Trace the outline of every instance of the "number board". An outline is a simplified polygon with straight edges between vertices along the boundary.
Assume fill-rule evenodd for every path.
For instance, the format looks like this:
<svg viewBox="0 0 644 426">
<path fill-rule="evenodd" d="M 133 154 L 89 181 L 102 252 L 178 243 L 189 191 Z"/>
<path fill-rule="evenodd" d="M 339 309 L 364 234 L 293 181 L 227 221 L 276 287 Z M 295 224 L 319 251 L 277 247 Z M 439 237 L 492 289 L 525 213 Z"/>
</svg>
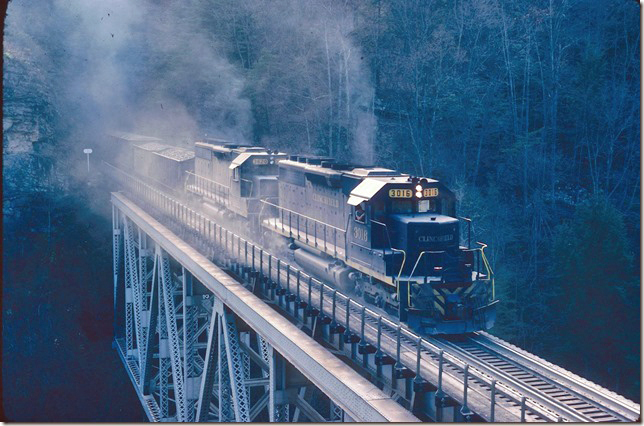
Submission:
<svg viewBox="0 0 644 426">
<path fill-rule="evenodd" d="M 391 189 L 390 188 L 389 193 L 390 198 L 412 198 L 413 193 L 411 189 Z"/>
<path fill-rule="evenodd" d="M 269 160 L 265 158 L 254 158 L 252 162 L 253 162 L 254 165 L 265 165 L 269 164 Z"/>
<path fill-rule="evenodd" d="M 423 196 L 426 197 L 437 197 L 438 195 L 438 188 L 425 188 L 423 191 Z"/>
</svg>

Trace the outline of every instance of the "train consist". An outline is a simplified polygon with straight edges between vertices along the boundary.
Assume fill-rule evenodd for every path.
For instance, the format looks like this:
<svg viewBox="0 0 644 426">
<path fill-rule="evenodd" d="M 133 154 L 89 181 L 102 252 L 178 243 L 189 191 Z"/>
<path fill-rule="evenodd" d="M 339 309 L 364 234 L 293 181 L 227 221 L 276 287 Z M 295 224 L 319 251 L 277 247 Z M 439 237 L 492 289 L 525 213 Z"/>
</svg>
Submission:
<svg viewBox="0 0 644 426">
<path fill-rule="evenodd" d="M 416 331 L 426 334 L 459 334 L 488 329 L 494 324 L 496 313 L 492 275 L 481 244 L 473 249 L 469 240 L 461 245 L 461 223 L 456 214 L 454 193 L 437 180 L 407 175 L 391 169 L 342 164 L 326 157 L 294 156 L 259 147 L 213 139 L 195 143 L 195 151 L 164 146 L 157 142 L 127 141 L 129 156 L 119 164 L 147 176 L 178 192 L 186 192 L 208 209 L 243 222 L 254 235 L 279 236 L 284 242 L 283 247 L 303 269 L 353 297 L 362 297 L 369 303 L 398 317 Z"/>
</svg>

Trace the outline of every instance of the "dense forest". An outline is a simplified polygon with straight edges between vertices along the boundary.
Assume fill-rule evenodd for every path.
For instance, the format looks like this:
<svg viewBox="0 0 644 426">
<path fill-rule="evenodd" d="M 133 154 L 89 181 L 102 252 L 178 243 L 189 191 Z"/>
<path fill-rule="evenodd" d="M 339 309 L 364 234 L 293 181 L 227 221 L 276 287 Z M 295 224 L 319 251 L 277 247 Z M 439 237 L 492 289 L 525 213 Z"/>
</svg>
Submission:
<svg viewBox="0 0 644 426">
<path fill-rule="evenodd" d="M 444 181 L 457 194 L 460 214 L 473 219 L 476 240 L 488 243 L 500 306 L 494 334 L 638 401 L 640 397 L 640 6 L 636 1 L 616 0 L 392 0 L 298 1 L 220 0 L 212 2 L 142 2 L 24 1 L 10 3 L 5 34 L 3 169 L 5 223 L 32 193 L 72 187 L 73 178 L 84 179 L 82 148 L 97 145 L 106 131 L 117 128 L 162 137 L 168 142 L 187 146 L 201 136 L 220 136 L 253 142 L 293 153 L 325 154 L 362 164 L 376 164 Z"/>
</svg>

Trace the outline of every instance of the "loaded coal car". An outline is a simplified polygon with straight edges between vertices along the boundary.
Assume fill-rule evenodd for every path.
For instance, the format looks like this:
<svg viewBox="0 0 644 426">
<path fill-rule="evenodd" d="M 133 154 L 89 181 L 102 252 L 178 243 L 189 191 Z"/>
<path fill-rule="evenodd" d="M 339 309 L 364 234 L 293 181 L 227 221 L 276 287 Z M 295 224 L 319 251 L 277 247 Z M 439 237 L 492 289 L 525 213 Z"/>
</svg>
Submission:
<svg viewBox="0 0 644 426">
<path fill-rule="evenodd" d="M 107 132 L 107 143 L 98 146 L 104 146 L 103 150 L 108 150 L 112 152 L 97 153 L 101 158 L 118 167 L 125 170 L 134 170 L 134 150 L 135 146 L 150 143 L 163 143 L 162 139 L 128 132 L 118 131 Z"/>
<path fill-rule="evenodd" d="M 177 147 L 167 145 L 156 142 L 149 142 L 143 144 L 133 145 L 133 171 L 148 180 L 150 180 L 174 191 L 183 191 L 187 174 L 194 170 L 195 152 Z"/>
<path fill-rule="evenodd" d="M 482 249 L 460 244 L 460 225 L 455 213 L 455 195 L 437 180 L 414 177 L 389 169 L 338 164 L 328 159 L 293 156 L 279 163 L 279 206 L 271 205 L 278 212 L 269 217 L 260 217 L 262 226 L 287 238 L 296 262 L 322 279 L 333 282 L 344 291 L 362 296 L 370 303 L 396 314 L 412 328 L 422 333 L 433 334 L 456 334 L 491 328 L 495 319 L 495 306 L 492 277 Z"/>
<path fill-rule="evenodd" d="M 188 190 L 225 207 L 236 215 L 249 219 L 254 224 L 261 208 L 260 199 L 277 201 L 277 164 L 279 160 L 287 158 L 287 155 L 261 147 L 238 144 L 221 141 L 195 142 L 195 149 L 196 156 L 195 165 L 195 172 L 191 176 L 188 186 Z"/>
</svg>

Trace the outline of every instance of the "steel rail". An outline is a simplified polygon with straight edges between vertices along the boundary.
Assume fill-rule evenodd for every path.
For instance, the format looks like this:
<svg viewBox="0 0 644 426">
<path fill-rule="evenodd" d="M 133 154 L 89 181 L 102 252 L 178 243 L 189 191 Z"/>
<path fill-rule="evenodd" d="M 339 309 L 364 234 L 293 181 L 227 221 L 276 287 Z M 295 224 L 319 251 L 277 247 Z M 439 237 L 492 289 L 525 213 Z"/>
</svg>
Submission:
<svg viewBox="0 0 644 426">
<path fill-rule="evenodd" d="M 434 341 L 445 350 L 449 350 L 451 353 L 458 354 L 459 358 L 467 361 L 471 365 L 475 366 L 479 370 L 498 380 L 497 387 L 500 383 L 510 386 L 531 398 L 534 402 L 571 421 L 578 422 L 586 422 L 593 421 L 586 416 L 579 413 L 564 403 L 557 399 L 552 399 L 535 389 L 529 384 L 514 375 L 507 372 L 502 369 L 489 364 L 470 352 L 449 341 L 439 338 Z"/>
<path fill-rule="evenodd" d="M 617 420 L 630 421 L 637 420 L 640 415 L 640 405 L 622 396 L 589 381 L 526 351 L 485 332 L 476 332 L 470 341 L 511 361 L 524 367 L 548 381 L 555 381 L 561 387 L 578 395 L 580 399 L 585 400 L 594 405 L 601 404 L 601 408 L 606 412 L 613 415 Z"/>
</svg>

